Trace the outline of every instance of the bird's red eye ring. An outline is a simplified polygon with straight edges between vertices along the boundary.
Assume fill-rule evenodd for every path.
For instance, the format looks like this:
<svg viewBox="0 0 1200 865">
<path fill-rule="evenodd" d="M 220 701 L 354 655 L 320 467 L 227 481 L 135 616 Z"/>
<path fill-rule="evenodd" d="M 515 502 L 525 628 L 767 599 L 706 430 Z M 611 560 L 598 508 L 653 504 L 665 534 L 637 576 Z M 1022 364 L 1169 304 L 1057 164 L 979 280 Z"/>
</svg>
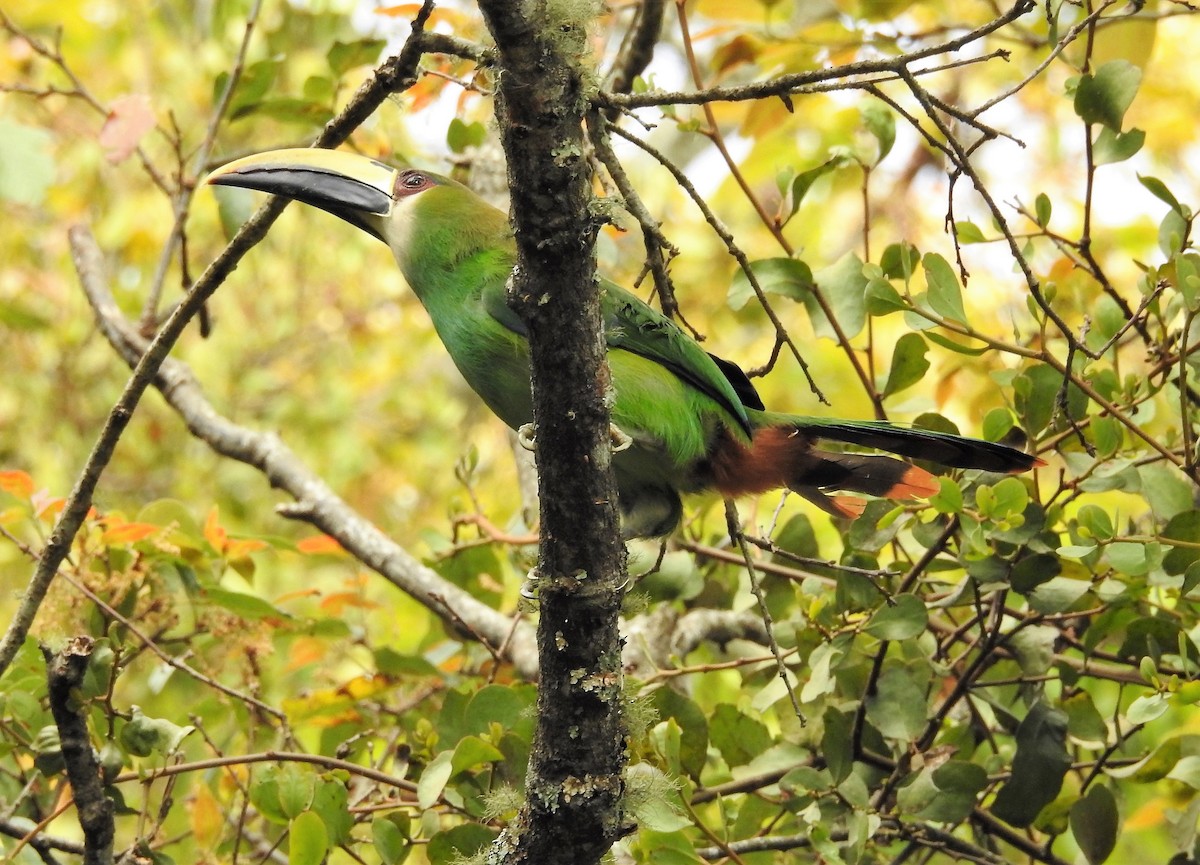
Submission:
<svg viewBox="0 0 1200 865">
<path fill-rule="evenodd" d="M 428 176 L 414 169 L 408 169 L 399 174 L 395 183 L 395 197 L 399 198 L 419 192 L 430 187 L 433 183 Z"/>
</svg>

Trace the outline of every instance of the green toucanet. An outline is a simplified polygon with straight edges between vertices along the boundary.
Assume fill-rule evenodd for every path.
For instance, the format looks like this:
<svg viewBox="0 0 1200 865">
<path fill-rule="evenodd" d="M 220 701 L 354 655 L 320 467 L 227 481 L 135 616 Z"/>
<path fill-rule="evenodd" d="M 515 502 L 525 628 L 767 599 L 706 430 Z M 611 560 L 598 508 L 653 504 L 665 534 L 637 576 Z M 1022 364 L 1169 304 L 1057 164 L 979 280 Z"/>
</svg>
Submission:
<svg viewBox="0 0 1200 865">
<path fill-rule="evenodd" d="M 613 457 L 625 537 L 656 536 L 672 532 L 682 517 L 680 494 L 715 490 L 726 496 L 748 495 L 787 487 L 834 515 L 853 518 L 866 506 L 860 497 L 826 495 L 837 490 L 896 498 L 932 495 L 940 486 L 927 471 L 888 456 L 818 450 L 818 441 L 843 442 L 955 467 L 1002 472 L 1024 471 L 1042 462 L 1035 457 L 1001 444 L 876 422 L 807 417 L 766 411 L 746 375 L 736 365 L 711 355 L 662 314 L 611 281 L 601 280 L 603 320 L 615 397 L 611 411 L 613 424 L 633 441 Z M 408 284 L 426 308 L 443 343 L 466 381 L 504 422 L 516 430 L 532 420 L 527 330 L 506 299 L 506 283 L 515 261 L 515 244 L 507 216 L 453 180 L 417 169 L 398 169 L 359 155 L 325 150 L 290 149 L 263 153 L 232 162 L 209 176 L 209 183 L 244 187 L 288 197 L 327 210 L 373 235 L 389 245 Z"/>
</svg>

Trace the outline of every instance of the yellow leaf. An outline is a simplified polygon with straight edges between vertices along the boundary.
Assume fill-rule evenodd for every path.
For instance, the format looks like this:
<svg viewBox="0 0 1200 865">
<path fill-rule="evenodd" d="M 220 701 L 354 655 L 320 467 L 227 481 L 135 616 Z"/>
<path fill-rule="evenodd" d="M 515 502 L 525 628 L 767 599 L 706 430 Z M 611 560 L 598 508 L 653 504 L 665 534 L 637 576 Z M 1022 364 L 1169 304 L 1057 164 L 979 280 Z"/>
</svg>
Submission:
<svg viewBox="0 0 1200 865">
<path fill-rule="evenodd" d="M 198 845 L 202 848 L 212 848 L 221 837 L 224 822 L 222 816 L 223 810 L 207 786 L 201 786 L 192 794 L 188 813 L 192 832 Z"/>
</svg>

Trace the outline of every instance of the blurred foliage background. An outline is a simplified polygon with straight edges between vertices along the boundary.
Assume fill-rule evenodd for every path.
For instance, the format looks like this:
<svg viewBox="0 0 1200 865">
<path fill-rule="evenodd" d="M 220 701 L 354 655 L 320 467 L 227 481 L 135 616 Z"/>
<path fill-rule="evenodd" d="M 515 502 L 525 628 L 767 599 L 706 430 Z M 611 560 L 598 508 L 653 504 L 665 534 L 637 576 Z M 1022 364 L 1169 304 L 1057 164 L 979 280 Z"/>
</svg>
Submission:
<svg viewBox="0 0 1200 865">
<path fill-rule="evenodd" d="M 795 497 L 739 503 L 747 531 L 765 538 L 760 578 L 808 725 L 801 725 L 753 626 L 661 652 L 633 675 L 631 810 L 642 828 L 619 851 L 625 861 L 783 861 L 798 849 L 823 862 L 967 861 L 1195 861 L 1200 782 L 1195 585 L 1200 584 L 1194 377 L 1200 264 L 1190 243 L 1197 189 L 1195 17 L 1187 4 L 1046 2 L 959 52 L 922 60 L 921 91 L 964 110 L 935 129 L 912 90 L 893 77 L 866 88 L 834 78 L 827 92 L 636 109 L 620 123 L 684 172 L 755 268 L 774 310 L 831 405 L 822 406 L 786 347 L 772 365 L 778 335 L 723 241 L 668 170 L 642 148 L 614 139 L 629 179 L 680 253 L 670 266 L 683 316 L 718 354 L 768 374 L 755 380 L 768 406 L 800 413 L 888 417 L 995 438 L 1022 433 L 1048 464 L 1034 478 L 949 478 L 932 504 L 874 503 L 855 525 L 838 524 Z M 154 860 L 194 861 L 447 861 L 477 852 L 511 813 L 528 745 L 533 688 L 471 637 L 455 631 L 302 524 L 274 513 L 283 498 L 256 471 L 217 456 L 153 393 L 143 401 L 100 484 L 92 518 L 0 692 L 0 843 L 13 862 L 38 861 L 22 834 L 77 838 L 65 801 L 36 639 L 53 646 L 78 633 L 100 640 L 86 697 L 94 742 L 113 778 L 177 762 L 193 768 L 169 779 L 119 782 L 118 842 Z M 196 187 L 205 172 L 233 155 L 308 142 L 405 36 L 420 4 L 36 1 L 5 9 L 0 58 L 0 319 L 0 609 L 14 608 L 35 556 L 129 372 L 98 331 L 72 265 L 67 227 L 88 224 L 105 253 L 113 294 L 131 320 L 169 309 L 257 202 Z M 461 381 L 383 247 L 323 214 L 293 206 L 214 297 L 207 337 L 193 327 L 176 348 L 218 412 L 252 429 L 277 432 L 340 495 L 443 577 L 514 616 L 533 548 L 508 541 L 529 531 L 509 437 Z M 697 2 L 669 6 L 654 58 L 632 94 L 737 86 L 843 63 L 884 58 L 961 36 L 1008 11 L 986 2 Z M 452 172 L 503 201 L 486 71 L 469 59 L 427 56 L 421 79 L 358 129 L 349 146 L 375 157 Z M 756 610 L 749 579 L 727 541 L 720 501 L 698 499 L 658 569 L 631 588 L 630 621 Z M 625 285 L 642 284 L 644 252 L 636 221 L 621 212 L 600 240 L 599 268 Z M 601 76 L 620 52 L 641 3 L 609 4 L 591 34 Z M 476 43 L 486 39 L 472 5 L 445 3 L 429 26 Z M 1007 226 L 933 144 L 971 146 L 972 165 Z M 815 307 L 808 272 L 837 309 L 842 340 Z M 1033 300 L 1016 248 L 1068 334 Z M 271 750 L 310 756 L 262 768 L 245 757 Z M 235 67 L 238 78 L 227 112 L 214 122 L 213 107 Z M 650 570 L 659 550 L 650 543 L 634 549 L 634 572 Z M 177 206 L 187 209 L 184 243 L 169 242 Z M 507 536 L 494 540 L 462 517 L 483 516 Z M 393 787 L 355 771 L 353 765 L 388 773 Z M 211 129 L 211 157 L 194 162 Z"/>
</svg>

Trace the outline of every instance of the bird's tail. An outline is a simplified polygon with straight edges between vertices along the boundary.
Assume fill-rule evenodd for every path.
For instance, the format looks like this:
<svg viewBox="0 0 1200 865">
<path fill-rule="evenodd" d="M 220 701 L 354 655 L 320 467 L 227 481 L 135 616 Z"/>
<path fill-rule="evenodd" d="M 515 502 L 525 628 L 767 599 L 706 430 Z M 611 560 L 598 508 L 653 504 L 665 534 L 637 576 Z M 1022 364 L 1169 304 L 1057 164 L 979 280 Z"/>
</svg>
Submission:
<svg viewBox="0 0 1200 865">
<path fill-rule="evenodd" d="M 839 442 L 877 449 L 954 468 L 970 468 L 1007 473 L 1024 471 L 1045 463 L 1037 457 L 1004 445 L 945 433 L 896 426 L 886 422 L 830 420 L 755 411 L 755 434 L 749 445 L 731 440 L 715 451 L 712 462 L 715 484 L 725 495 L 736 496 L 786 487 L 800 494 L 831 514 L 852 518 L 860 516 L 867 502 L 856 496 L 829 496 L 826 492 L 839 490 L 897 499 L 931 496 L 940 489 L 935 477 L 926 470 L 889 456 L 825 451 L 816 447 L 819 441 Z"/>
</svg>

